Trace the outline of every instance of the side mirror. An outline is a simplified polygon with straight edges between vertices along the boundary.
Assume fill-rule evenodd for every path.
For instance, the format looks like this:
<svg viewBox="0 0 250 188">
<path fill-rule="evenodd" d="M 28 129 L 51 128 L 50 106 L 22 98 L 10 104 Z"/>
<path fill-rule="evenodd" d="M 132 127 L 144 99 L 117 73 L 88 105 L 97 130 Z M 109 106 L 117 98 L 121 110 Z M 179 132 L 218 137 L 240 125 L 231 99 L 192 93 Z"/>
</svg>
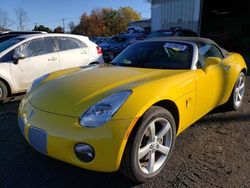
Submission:
<svg viewBox="0 0 250 188">
<path fill-rule="evenodd" d="M 27 58 L 26 57 L 23 53 L 19 52 L 15 52 L 13 56 L 13 59 L 18 60 Z"/>
<path fill-rule="evenodd" d="M 221 58 L 215 57 L 207 57 L 205 60 L 206 67 L 210 67 L 209 66 L 218 64 L 222 61 Z"/>
<path fill-rule="evenodd" d="M 19 52 L 15 52 L 13 56 L 14 62 L 16 64 L 18 64 L 18 61 L 26 58 L 26 57 L 23 53 Z"/>
</svg>

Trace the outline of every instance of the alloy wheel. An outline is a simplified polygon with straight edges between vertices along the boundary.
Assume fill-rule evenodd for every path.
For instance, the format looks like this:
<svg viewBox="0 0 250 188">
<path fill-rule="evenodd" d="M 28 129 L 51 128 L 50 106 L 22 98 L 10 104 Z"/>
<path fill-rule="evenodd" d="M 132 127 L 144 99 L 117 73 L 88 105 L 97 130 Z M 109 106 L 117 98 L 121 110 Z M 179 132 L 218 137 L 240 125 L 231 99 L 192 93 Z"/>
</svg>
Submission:
<svg viewBox="0 0 250 188">
<path fill-rule="evenodd" d="M 236 107 L 237 105 L 237 107 L 241 105 L 243 98 L 245 90 L 245 79 L 243 75 L 241 75 L 237 82 L 235 87 L 234 98 L 234 103 Z"/>
<path fill-rule="evenodd" d="M 155 172 L 162 167 L 162 166 L 168 157 L 172 145 L 173 139 L 173 132 L 172 127 L 167 119 L 163 118 L 157 118 L 150 123 L 146 129 L 142 137 L 140 142 L 140 146 L 138 152 L 138 163 L 140 168 L 142 172 L 149 175 Z"/>
</svg>

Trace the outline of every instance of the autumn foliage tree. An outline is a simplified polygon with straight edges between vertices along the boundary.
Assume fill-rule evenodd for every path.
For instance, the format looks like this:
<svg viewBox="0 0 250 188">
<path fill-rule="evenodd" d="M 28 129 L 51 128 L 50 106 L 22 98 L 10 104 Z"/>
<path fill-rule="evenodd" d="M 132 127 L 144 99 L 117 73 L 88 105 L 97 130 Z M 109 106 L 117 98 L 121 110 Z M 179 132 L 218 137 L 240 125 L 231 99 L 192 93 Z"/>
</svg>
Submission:
<svg viewBox="0 0 250 188">
<path fill-rule="evenodd" d="M 59 26 L 54 29 L 54 33 L 64 33 L 64 31 L 62 27 L 60 26 Z"/>
<path fill-rule="evenodd" d="M 50 33 L 52 33 L 52 30 L 50 28 L 43 25 L 38 25 L 40 26 L 35 26 L 33 30 L 34 31 L 44 31 Z"/>
<path fill-rule="evenodd" d="M 141 15 L 130 7 L 122 7 L 117 10 L 112 9 L 110 8 L 96 9 L 92 11 L 90 15 L 89 15 L 85 13 L 82 15 L 80 19 L 80 23 L 73 29 L 72 33 L 79 34 L 81 34 L 89 36 L 111 36 L 116 34 L 122 32 L 126 31 L 129 24 L 129 22 L 139 20 L 141 19 Z"/>
</svg>

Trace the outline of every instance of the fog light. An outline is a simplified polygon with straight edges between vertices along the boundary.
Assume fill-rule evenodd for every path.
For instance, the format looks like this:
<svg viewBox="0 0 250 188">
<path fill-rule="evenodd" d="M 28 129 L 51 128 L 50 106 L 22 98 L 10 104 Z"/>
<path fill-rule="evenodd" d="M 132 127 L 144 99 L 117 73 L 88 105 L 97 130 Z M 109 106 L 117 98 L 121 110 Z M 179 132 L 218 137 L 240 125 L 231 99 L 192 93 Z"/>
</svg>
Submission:
<svg viewBox="0 0 250 188">
<path fill-rule="evenodd" d="M 94 150 L 90 145 L 86 144 L 76 144 L 74 150 L 75 148 L 75 153 L 76 155 L 81 161 L 86 162 L 90 162 L 94 159 L 95 155 L 95 151 Z"/>
</svg>

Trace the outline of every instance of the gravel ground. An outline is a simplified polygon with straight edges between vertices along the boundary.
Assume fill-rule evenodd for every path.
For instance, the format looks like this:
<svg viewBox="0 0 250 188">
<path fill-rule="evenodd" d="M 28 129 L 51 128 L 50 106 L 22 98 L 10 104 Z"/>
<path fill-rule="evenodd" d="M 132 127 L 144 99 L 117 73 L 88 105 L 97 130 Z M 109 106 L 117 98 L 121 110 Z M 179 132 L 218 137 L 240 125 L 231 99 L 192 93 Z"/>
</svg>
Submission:
<svg viewBox="0 0 250 188">
<path fill-rule="evenodd" d="M 17 113 L 19 102 L 10 102 L 0 105 L 0 187 L 70 187 L 171 187 L 250 187 L 250 83 L 248 86 L 244 105 L 240 112 L 212 113 L 203 118 L 188 129 L 177 138 L 175 150 L 168 164 L 159 177 L 148 183 L 142 184 L 137 184 L 131 181 L 119 173 L 100 173 L 88 171 L 70 165 L 50 158 L 35 151 L 29 146 L 21 135 L 17 123 Z M 250 82 L 250 77 L 248 77 L 248 83 Z"/>
</svg>

